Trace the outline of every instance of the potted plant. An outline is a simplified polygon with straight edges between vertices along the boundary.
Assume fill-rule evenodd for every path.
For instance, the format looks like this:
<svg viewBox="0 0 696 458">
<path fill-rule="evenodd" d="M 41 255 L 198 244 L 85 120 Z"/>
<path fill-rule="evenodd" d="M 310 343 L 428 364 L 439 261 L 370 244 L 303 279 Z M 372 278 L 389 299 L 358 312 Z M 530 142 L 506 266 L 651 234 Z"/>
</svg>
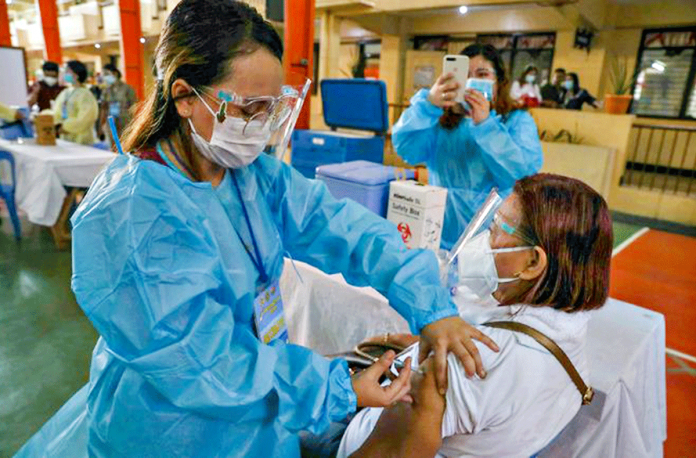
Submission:
<svg viewBox="0 0 696 458">
<path fill-rule="evenodd" d="M 627 58 L 620 60 L 616 57 L 612 57 L 609 77 L 613 93 L 609 94 L 605 94 L 604 106 L 607 113 L 616 114 L 625 114 L 628 110 L 632 97 L 630 91 L 633 85 L 634 79 L 628 72 Z"/>
</svg>

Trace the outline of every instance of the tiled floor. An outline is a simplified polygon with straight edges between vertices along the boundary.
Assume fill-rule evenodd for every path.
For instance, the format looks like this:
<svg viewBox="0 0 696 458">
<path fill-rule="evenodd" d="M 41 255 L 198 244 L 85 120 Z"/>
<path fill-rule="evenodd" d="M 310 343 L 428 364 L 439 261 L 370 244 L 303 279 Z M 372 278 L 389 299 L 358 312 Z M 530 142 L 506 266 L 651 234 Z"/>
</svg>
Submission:
<svg viewBox="0 0 696 458">
<path fill-rule="evenodd" d="M 76 303 L 70 289 L 71 257 L 69 252 L 56 252 L 49 234 L 39 230 L 27 230 L 20 246 L 6 233 L 10 230 L 6 220 L 0 230 L 0 457 L 9 457 L 78 389 L 87 381 L 91 352 L 97 338 L 97 334 Z"/>
</svg>

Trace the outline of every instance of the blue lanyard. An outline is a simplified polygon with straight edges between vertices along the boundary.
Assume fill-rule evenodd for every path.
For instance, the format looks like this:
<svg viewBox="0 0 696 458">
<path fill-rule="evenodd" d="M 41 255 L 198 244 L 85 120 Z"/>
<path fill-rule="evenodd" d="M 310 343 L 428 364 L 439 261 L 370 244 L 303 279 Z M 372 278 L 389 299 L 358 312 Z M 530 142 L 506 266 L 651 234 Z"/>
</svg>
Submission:
<svg viewBox="0 0 696 458">
<path fill-rule="evenodd" d="M 240 188 L 236 176 L 234 169 L 228 169 L 232 176 L 239 200 L 242 207 L 247 226 L 252 240 L 255 256 L 251 252 L 245 243 L 239 231 L 235 227 L 235 230 L 246 251 L 249 255 L 254 265 L 260 273 L 260 279 L 263 284 L 267 283 L 269 278 L 263 266 L 262 258 L 254 234 L 246 207 L 244 203 Z"/>
</svg>

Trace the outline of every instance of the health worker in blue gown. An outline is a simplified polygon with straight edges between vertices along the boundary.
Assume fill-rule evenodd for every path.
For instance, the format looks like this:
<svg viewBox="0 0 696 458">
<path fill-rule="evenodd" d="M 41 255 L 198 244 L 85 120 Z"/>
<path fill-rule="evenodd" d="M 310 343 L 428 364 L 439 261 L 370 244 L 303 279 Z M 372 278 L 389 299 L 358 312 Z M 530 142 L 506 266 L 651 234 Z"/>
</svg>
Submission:
<svg viewBox="0 0 696 458">
<path fill-rule="evenodd" d="M 98 457 L 299 457 L 297 431 L 319 432 L 363 406 L 387 406 L 403 398 L 409 389 L 408 369 L 387 389 L 377 381 L 392 360 L 389 354 L 360 376 L 351 378 L 345 360 L 329 360 L 301 346 L 289 344 L 278 283 L 285 253 L 329 273 L 342 273 L 350 284 L 376 288 L 422 337 L 426 353 L 434 352 L 439 387 L 446 388 L 446 352 L 455 352 L 473 375 L 486 376 L 472 337 L 496 348 L 492 341 L 460 319 L 447 291 L 440 286 L 437 259 L 431 251 L 405 249 L 396 227 L 353 202 L 334 200 L 320 182 L 309 180 L 263 150 L 297 104 L 298 91 L 283 85 L 282 48 L 280 36 L 251 6 L 233 0 L 181 0 L 166 21 L 155 54 L 157 83 L 125 134 L 124 151 L 99 175 L 73 218 L 73 288 L 77 301 L 100 334 L 92 359 L 88 398 L 89 454 Z"/>
<path fill-rule="evenodd" d="M 510 81 L 499 52 L 492 45 L 472 44 L 460 53 L 469 57 L 468 79 L 487 80 L 493 83 L 489 96 L 474 88 L 465 89 L 466 108 L 455 99 L 460 88 L 453 74 L 443 74 L 430 90 L 422 89 L 413 96 L 411 104 L 393 128 L 393 140 L 396 152 L 407 162 L 414 165 L 424 163 L 427 167 L 432 185 L 447 187 L 448 192 L 442 238 L 442 248 L 451 249 L 491 190 L 495 187 L 503 198 L 510 194 L 516 180 L 538 172 L 542 165 L 542 151 L 537 128 L 531 115 L 526 111 L 518 108 L 510 97 Z"/>
</svg>

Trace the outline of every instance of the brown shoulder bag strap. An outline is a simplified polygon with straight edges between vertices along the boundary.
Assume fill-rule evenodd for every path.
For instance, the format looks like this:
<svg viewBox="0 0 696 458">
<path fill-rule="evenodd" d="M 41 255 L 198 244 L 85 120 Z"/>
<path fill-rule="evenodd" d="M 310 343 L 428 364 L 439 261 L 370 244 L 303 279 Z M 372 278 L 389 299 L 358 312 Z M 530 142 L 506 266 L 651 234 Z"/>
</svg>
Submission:
<svg viewBox="0 0 696 458">
<path fill-rule="evenodd" d="M 531 327 L 521 323 L 510 321 L 498 321 L 485 323 L 484 325 L 490 327 L 510 330 L 516 332 L 523 333 L 533 338 L 540 344 L 552 353 L 564 368 L 579 391 L 582 397 L 583 405 L 591 404 L 594 394 L 592 388 L 586 384 L 564 351 L 552 340 L 542 333 Z"/>
</svg>

